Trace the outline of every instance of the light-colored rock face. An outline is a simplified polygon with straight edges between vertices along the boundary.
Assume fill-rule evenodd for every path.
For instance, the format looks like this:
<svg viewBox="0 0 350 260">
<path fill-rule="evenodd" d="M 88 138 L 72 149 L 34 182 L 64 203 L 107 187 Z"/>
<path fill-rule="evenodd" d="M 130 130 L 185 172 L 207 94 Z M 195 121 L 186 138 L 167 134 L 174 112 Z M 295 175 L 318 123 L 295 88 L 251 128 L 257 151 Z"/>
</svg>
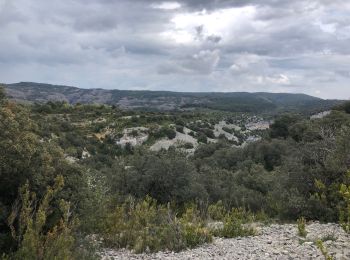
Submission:
<svg viewBox="0 0 350 260">
<path fill-rule="evenodd" d="M 91 155 L 85 148 L 82 153 L 82 159 L 85 159 L 91 157 Z"/>
<path fill-rule="evenodd" d="M 239 131 L 242 129 L 238 126 L 233 124 L 227 124 L 225 121 L 221 121 L 217 124 L 215 124 L 214 129 L 214 134 L 216 138 L 223 134 L 229 140 L 238 141 L 238 138 L 233 134 L 227 132 L 223 130 L 224 127 L 228 127 L 226 128 L 237 130 L 235 131 Z"/>
<path fill-rule="evenodd" d="M 264 130 L 269 129 L 270 123 L 271 122 L 265 121 L 260 121 L 256 122 L 248 123 L 246 126 L 247 129 L 251 131 L 256 130 Z"/>
<path fill-rule="evenodd" d="M 115 143 L 123 147 L 127 144 L 129 144 L 132 146 L 136 146 L 141 145 L 148 140 L 149 136 L 147 133 L 148 129 L 149 128 L 141 127 L 136 127 L 132 128 L 128 128 L 124 129 L 123 133 L 124 135 Z M 138 133 L 137 134 L 136 136 L 132 136 L 132 134 L 134 131 Z"/>
<path fill-rule="evenodd" d="M 246 140 L 246 143 L 250 143 L 260 141 L 261 139 L 261 137 L 259 136 L 248 136 Z"/>
<path fill-rule="evenodd" d="M 327 236 L 336 238 L 336 241 L 329 240 L 324 242 L 324 245 L 332 256 L 336 259 L 350 259 L 350 238 L 337 224 L 320 224 L 316 223 L 307 225 L 306 229 L 309 233 L 306 239 L 306 241 L 297 235 L 297 226 L 294 224 L 263 226 L 259 235 L 252 237 L 247 237 L 231 239 L 226 239 L 216 238 L 212 244 L 207 244 L 197 248 L 176 253 L 170 252 L 160 252 L 153 254 L 134 254 L 127 250 L 106 250 L 101 254 L 103 260 L 112 259 L 171 259 L 175 260 L 179 259 L 216 259 L 220 260 L 231 259 L 272 259 L 281 260 L 298 259 L 302 260 L 307 259 L 316 259 L 323 260 L 324 258 L 320 251 L 314 243 L 314 239 L 321 239 Z"/>
<path fill-rule="evenodd" d="M 72 163 L 72 164 L 77 162 L 79 159 L 72 156 L 66 155 L 65 156 L 65 160 L 70 163 Z"/>
<path fill-rule="evenodd" d="M 310 119 L 320 119 L 330 114 L 332 112 L 330 111 L 326 111 L 319 113 L 311 116 Z"/>
<path fill-rule="evenodd" d="M 179 147 L 185 144 L 186 143 L 191 143 L 194 147 L 195 149 L 198 145 L 198 140 L 188 134 L 191 130 L 187 128 L 184 128 L 184 133 L 176 132 L 176 136 L 175 138 L 171 140 L 164 138 L 158 141 L 150 147 L 150 150 L 154 151 L 158 151 L 162 149 L 168 149 L 172 146 Z M 193 149 L 189 149 L 187 150 L 191 150 Z"/>
</svg>

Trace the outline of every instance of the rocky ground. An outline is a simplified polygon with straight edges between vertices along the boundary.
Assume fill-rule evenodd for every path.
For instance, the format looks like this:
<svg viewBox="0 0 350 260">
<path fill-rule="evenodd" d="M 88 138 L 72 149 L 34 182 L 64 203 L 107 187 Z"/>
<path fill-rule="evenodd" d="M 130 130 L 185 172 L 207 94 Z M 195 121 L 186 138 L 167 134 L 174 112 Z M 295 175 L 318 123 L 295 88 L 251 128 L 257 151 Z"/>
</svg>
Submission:
<svg viewBox="0 0 350 260">
<path fill-rule="evenodd" d="M 337 224 L 325 224 L 313 223 L 306 226 L 308 234 L 306 238 L 299 237 L 297 233 L 297 226 L 293 224 L 287 224 L 281 225 L 275 224 L 263 227 L 259 230 L 259 235 L 252 237 L 246 237 L 231 239 L 227 239 L 215 238 L 213 243 L 201 246 L 197 248 L 176 253 L 172 252 L 160 252 L 153 254 L 134 254 L 127 250 L 105 250 L 102 254 L 102 260 L 117 259 L 217 259 L 276 259 L 280 260 L 287 259 L 325 259 L 321 252 L 317 247 L 315 243 L 316 239 L 324 239 L 323 243 L 330 255 L 337 259 L 350 259 L 350 237 Z"/>
</svg>

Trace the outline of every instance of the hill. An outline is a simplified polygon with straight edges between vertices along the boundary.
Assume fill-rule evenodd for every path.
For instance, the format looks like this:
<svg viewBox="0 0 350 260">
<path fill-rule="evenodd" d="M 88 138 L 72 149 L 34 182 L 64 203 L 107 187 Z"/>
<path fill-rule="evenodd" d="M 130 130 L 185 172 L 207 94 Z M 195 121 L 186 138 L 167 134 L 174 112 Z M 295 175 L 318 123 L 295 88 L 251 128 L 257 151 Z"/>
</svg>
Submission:
<svg viewBox="0 0 350 260">
<path fill-rule="evenodd" d="M 274 116 L 254 113 L 237 113 L 209 110 L 155 112 L 127 110 L 104 104 L 70 104 L 63 102 L 52 102 L 23 105 L 10 102 L 0 88 L 0 253 L 3 259 L 51 259 L 58 255 L 57 259 L 150 259 L 217 258 L 248 259 L 252 254 L 257 259 L 296 257 L 321 259 L 321 254 L 349 260 L 349 193 L 350 117 L 349 102 L 317 118 L 291 114 Z M 292 96 L 279 96 L 274 104 L 287 103 Z M 265 92 L 254 95 L 270 100 Z"/>
<path fill-rule="evenodd" d="M 303 94 L 269 93 L 260 92 L 258 93 L 236 92 L 225 93 L 217 92 L 181 92 L 159 91 L 144 91 L 93 89 L 83 89 L 75 87 L 26 82 L 11 84 L 5 84 L 5 88 L 8 96 L 12 99 L 19 101 L 42 103 L 50 101 L 65 101 L 72 104 L 79 103 L 98 103 L 116 105 L 126 109 L 160 110 L 161 111 L 185 109 L 202 108 L 234 112 L 272 112 L 291 111 L 302 112 L 308 114 L 326 110 L 340 102 L 335 100 L 325 100 L 307 95 Z"/>
</svg>

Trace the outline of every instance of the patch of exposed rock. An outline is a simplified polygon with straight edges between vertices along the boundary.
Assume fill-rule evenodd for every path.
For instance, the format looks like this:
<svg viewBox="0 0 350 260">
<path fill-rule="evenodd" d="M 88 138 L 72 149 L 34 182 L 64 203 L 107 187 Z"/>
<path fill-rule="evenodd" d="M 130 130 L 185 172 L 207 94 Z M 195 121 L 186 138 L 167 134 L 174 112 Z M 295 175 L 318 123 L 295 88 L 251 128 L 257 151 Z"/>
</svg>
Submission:
<svg viewBox="0 0 350 260">
<path fill-rule="evenodd" d="M 350 237 L 337 224 L 326 224 L 312 223 L 306 227 L 308 234 L 306 238 L 299 237 L 297 233 L 297 226 L 293 224 L 280 225 L 276 224 L 262 227 L 258 236 L 229 239 L 215 238 L 213 243 L 204 245 L 197 248 L 176 253 L 172 252 L 160 252 L 152 254 L 134 254 L 127 250 L 105 250 L 101 255 L 103 260 L 112 259 L 170 259 L 174 260 L 181 259 L 260 259 L 276 259 L 281 260 L 288 259 L 325 259 L 315 244 L 315 240 L 320 239 L 325 239 L 324 245 L 330 254 L 336 259 L 350 259 Z"/>
<path fill-rule="evenodd" d="M 251 131 L 256 130 L 264 130 L 269 129 L 270 125 L 270 122 L 266 121 L 261 120 L 263 121 L 251 122 L 246 125 L 246 128 Z"/>
<path fill-rule="evenodd" d="M 320 119 L 324 118 L 324 117 L 329 115 L 330 113 L 331 115 L 331 111 L 324 111 L 322 112 L 321 112 L 317 114 L 312 115 L 310 118 L 311 119 Z"/>
<path fill-rule="evenodd" d="M 171 139 L 172 140 L 165 138 L 159 140 L 149 148 L 153 151 L 158 151 L 162 149 L 164 149 L 168 150 L 171 146 L 180 147 L 185 144 L 187 143 L 191 143 L 192 144 L 194 148 L 192 149 L 187 149 L 189 153 L 190 152 L 194 152 L 195 149 L 198 145 L 198 140 L 193 137 L 189 135 L 190 130 L 188 128 L 184 128 L 184 133 L 176 132 L 176 134 L 175 138 Z"/>
<path fill-rule="evenodd" d="M 135 127 L 131 128 L 128 128 L 124 129 L 123 134 L 123 136 L 115 143 L 123 147 L 127 144 L 129 144 L 132 146 L 136 146 L 141 145 L 145 142 L 147 141 L 149 136 L 147 132 L 148 130 L 148 128 L 142 127 Z"/>
<path fill-rule="evenodd" d="M 219 123 L 214 126 L 214 134 L 217 139 L 220 135 L 224 135 L 228 140 L 231 140 L 238 141 L 238 139 L 234 134 L 230 133 L 227 132 L 222 129 L 225 127 L 231 129 L 233 129 L 237 131 L 239 131 L 242 129 L 238 126 L 233 124 L 227 124 L 226 121 L 220 121 Z"/>
</svg>

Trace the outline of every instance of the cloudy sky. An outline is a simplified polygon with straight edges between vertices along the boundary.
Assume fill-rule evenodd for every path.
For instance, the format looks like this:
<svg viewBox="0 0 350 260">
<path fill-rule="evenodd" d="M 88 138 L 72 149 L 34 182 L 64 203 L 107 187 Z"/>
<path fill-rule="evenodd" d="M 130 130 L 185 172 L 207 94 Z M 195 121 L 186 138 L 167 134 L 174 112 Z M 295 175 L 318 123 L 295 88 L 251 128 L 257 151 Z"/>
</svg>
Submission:
<svg viewBox="0 0 350 260">
<path fill-rule="evenodd" d="M 240 91 L 301 92 L 325 98 L 350 98 L 350 1 L 346 0 L 182 0 L 174 1 L 138 0 L 0 0 L 0 82 L 9 83 L 21 81 L 30 81 L 69 85 L 87 88 L 168 90 L 179 91 Z"/>
</svg>

